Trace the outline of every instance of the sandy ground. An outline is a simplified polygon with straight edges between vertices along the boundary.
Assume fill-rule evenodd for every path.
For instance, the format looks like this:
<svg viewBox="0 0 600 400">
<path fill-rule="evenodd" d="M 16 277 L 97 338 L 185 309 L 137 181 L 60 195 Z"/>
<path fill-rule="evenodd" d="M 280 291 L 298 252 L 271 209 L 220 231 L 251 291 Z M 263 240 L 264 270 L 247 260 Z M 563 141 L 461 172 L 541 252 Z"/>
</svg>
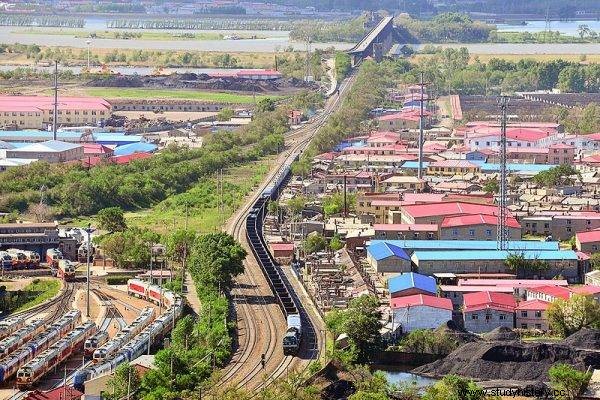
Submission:
<svg viewBox="0 0 600 400">
<path fill-rule="evenodd" d="M 149 120 L 166 119 L 164 120 L 177 122 L 178 121 L 192 121 L 201 119 L 217 115 L 217 112 L 169 112 L 155 113 L 151 111 L 119 111 L 114 113 L 115 115 L 124 116 L 130 119 L 135 119 L 143 117 Z"/>
<path fill-rule="evenodd" d="M 86 322 L 88 319 L 86 315 L 87 308 L 86 306 L 87 302 L 86 289 L 78 289 L 76 292 L 74 302 L 73 300 L 72 308 L 77 309 L 81 311 L 82 318 L 82 322 Z M 103 307 L 99 304 L 98 299 L 93 293 L 90 293 L 90 319 L 97 323 Z"/>
</svg>

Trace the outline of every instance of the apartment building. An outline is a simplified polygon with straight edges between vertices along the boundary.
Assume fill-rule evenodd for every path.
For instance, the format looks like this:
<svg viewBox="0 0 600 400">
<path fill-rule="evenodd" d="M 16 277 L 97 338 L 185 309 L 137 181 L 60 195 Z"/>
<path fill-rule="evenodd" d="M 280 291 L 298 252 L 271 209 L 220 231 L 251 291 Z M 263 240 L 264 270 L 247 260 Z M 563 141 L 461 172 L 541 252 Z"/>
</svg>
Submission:
<svg viewBox="0 0 600 400">
<path fill-rule="evenodd" d="M 13 127 L 19 129 L 45 129 L 54 122 L 54 98 L 50 96 L 0 96 L 0 126 Z M 112 106 L 105 100 L 100 98 L 86 97 L 64 97 L 60 96 L 58 102 L 58 116 L 57 123 L 62 126 L 95 125 L 111 116 Z"/>
<path fill-rule="evenodd" d="M 551 235 L 554 240 L 568 240 L 577 233 L 595 230 L 600 228 L 600 213 L 596 212 L 573 212 L 569 213 L 542 213 L 535 215 L 523 217 L 521 223 L 523 234 L 542 235 L 547 236 Z"/>
</svg>

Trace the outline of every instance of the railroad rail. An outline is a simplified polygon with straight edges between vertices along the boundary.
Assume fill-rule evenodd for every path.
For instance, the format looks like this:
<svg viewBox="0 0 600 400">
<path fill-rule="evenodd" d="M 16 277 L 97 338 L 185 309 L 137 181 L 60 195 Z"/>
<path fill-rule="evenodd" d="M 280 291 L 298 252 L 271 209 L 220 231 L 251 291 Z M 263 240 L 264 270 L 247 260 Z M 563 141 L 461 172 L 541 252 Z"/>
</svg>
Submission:
<svg viewBox="0 0 600 400">
<path fill-rule="evenodd" d="M 288 167 L 281 182 L 288 178 L 289 166 L 306 148 L 314 136 L 340 104 L 346 91 L 353 83 L 356 75 L 352 75 L 340 84 L 339 95 L 330 99 L 324 112 L 315 117 L 311 123 L 287 134 L 286 140 L 290 150 L 279 157 L 276 168 L 272 171 L 258 189 L 232 219 L 228 231 L 254 254 L 260 254 L 256 259 L 256 266 L 250 260 L 246 262 L 245 272 L 238 278 L 232 292 L 233 301 L 238 321 L 238 347 L 229 365 L 225 368 L 216 388 L 226 383 L 234 386 L 255 389 L 266 386 L 273 380 L 278 378 L 302 361 L 291 356 L 284 356 L 280 343 L 286 328 L 283 316 L 294 311 L 300 314 L 305 328 L 305 338 L 301 350 L 304 358 L 313 359 L 319 354 L 319 344 L 323 343 L 319 330 L 314 329 L 313 319 L 303 307 L 296 294 L 287 280 L 285 272 L 280 269 L 269 268 L 271 275 L 259 265 L 261 259 L 270 266 L 274 263 L 262 236 L 262 221 L 256 220 L 248 222 L 247 218 L 262 196 L 263 191 L 275 180 L 281 179 L 282 167 Z M 281 288 L 275 298 L 276 306 L 270 299 L 275 292 L 274 287 Z M 259 243 L 257 252 L 251 244 L 252 241 Z M 307 367 L 309 363 L 305 363 L 302 369 Z M 264 365 L 260 360 L 264 356 Z M 245 232 L 249 227 L 252 232 Z M 263 205 L 257 208 L 262 209 Z"/>
</svg>

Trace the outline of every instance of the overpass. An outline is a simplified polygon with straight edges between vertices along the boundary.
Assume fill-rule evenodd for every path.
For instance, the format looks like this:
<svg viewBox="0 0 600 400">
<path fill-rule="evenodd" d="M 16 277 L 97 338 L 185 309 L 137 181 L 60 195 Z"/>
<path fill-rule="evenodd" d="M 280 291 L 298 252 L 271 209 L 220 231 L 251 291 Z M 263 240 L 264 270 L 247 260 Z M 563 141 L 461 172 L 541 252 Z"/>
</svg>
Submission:
<svg viewBox="0 0 600 400">
<path fill-rule="evenodd" d="M 362 40 L 347 52 L 352 57 L 352 66 L 355 66 L 361 63 L 363 59 L 370 57 L 377 61 L 381 61 L 384 55 L 389 51 L 393 44 L 395 36 L 395 30 L 393 24 L 393 16 L 389 16 L 383 18 Z"/>
</svg>

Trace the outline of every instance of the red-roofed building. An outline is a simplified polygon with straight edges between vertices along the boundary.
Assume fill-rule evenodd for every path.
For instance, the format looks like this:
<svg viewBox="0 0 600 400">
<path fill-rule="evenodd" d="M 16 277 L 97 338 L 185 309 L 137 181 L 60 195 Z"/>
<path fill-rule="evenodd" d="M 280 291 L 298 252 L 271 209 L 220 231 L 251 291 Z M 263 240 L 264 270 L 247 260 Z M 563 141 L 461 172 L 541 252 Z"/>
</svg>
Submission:
<svg viewBox="0 0 600 400">
<path fill-rule="evenodd" d="M 494 329 L 501 327 L 514 328 L 514 315 L 516 304 L 515 297 L 511 294 L 492 292 L 481 292 L 464 294 L 463 313 L 465 329 L 477 333 L 489 332 Z"/>
<path fill-rule="evenodd" d="M 387 131 L 391 130 L 394 131 L 410 129 L 415 129 L 419 127 L 419 111 L 411 109 L 410 110 L 402 111 L 397 113 L 384 115 L 377 118 L 378 122 L 379 131 Z M 432 113 L 428 111 L 424 111 L 424 128 L 428 128 L 430 126 Z"/>
<path fill-rule="evenodd" d="M 280 242 L 273 242 L 268 244 L 271 249 L 274 258 L 292 258 L 294 254 L 294 243 Z"/>
<path fill-rule="evenodd" d="M 84 155 L 87 159 L 87 157 L 98 157 L 104 159 L 111 157 L 113 155 L 114 151 L 108 147 L 101 144 L 93 143 L 82 143 L 81 145 L 84 150 Z"/>
<path fill-rule="evenodd" d="M 541 300 L 551 302 L 558 299 L 562 299 L 567 300 L 571 297 L 573 292 L 570 288 L 558 286 L 550 285 L 540 286 L 528 288 L 526 292 L 526 296 L 527 300 Z"/>
<path fill-rule="evenodd" d="M 571 290 L 573 294 L 578 294 L 582 295 L 591 296 L 597 301 L 600 302 L 600 286 L 592 285 L 585 285 L 581 286 L 574 286 L 570 287 Z"/>
<path fill-rule="evenodd" d="M 54 98 L 50 96 L 0 96 L 0 126 L 14 126 L 18 129 L 45 129 L 53 120 Z M 95 125 L 100 121 L 107 119 L 111 115 L 112 107 L 105 99 L 90 97 L 72 97 L 60 96 L 58 103 L 58 124 L 62 126 Z"/>
<path fill-rule="evenodd" d="M 77 390 L 70 386 L 64 387 L 60 387 L 47 391 L 43 391 L 35 390 L 27 394 L 24 398 L 26 400 L 77 400 L 82 398 L 83 393 Z"/>
<path fill-rule="evenodd" d="M 395 331 L 400 328 L 402 332 L 409 332 L 419 329 L 435 329 L 451 320 L 453 307 L 451 301 L 448 299 L 422 294 L 392 298 L 390 302 L 393 317 L 392 322 L 392 330 Z"/>
<path fill-rule="evenodd" d="M 128 155 L 116 156 L 114 156 L 110 158 L 111 162 L 112 162 L 116 164 L 127 164 L 133 161 L 152 157 L 152 153 L 142 152 L 139 152 Z"/>
<path fill-rule="evenodd" d="M 592 253 L 600 250 L 600 229 L 589 231 L 576 233 L 575 237 L 576 241 L 576 248 L 580 251 L 587 253 Z"/>
<path fill-rule="evenodd" d="M 434 240 L 438 240 L 438 226 L 431 224 L 374 224 L 374 230 L 375 232 L 374 239 L 389 240 L 417 240 L 421 239 Z"/>
<path fill-rule="evenodd" d="M 444 297 L 450 299 L 455 309 L 458 310 L 462 307 L 464 302 L 463 297 L 464 295 L 469 293 L 492 292 L 510 294 L 514 292 L 513 288 L 508 286 L 501 286 L 489 285 L 483 281 L 480 285 L 460 286 L 462 285 L 439 285 L 439 293 L 440 297 Z"/>
<path fill-rule="evenodd" d="M 498 217 L 493 215 L 475 214 L 462 215 L 445 217 L 440 225 L 439 235 L 441 240 L 496 240 L 497 232 Z M 513 217 L 508 217 L 507 222 L 509 240 L 517 240 L 521 238 L 521 227 L 519 222 Z"/>
<path fill-rule="evenodd" d="M 435 224 L 440 225 L 445 217 L 476 214 L 497 216 L 498 212 L 498 207 L 494 205 L 490 205 L 461 202 L 437 202 L 439 203 L 416 204 L 403 206 L 401 212 L 401 222 L 412 224 L 416 223 L 427 224 Z M 513 217 L 509 214 L 509 218 Z"/>
<path fill-rule="evenodd" d="M 547 310 L 550 304 L 549 302 L 537 299 L 533 300 L 520 302 L 517 306 L 515 311 L 516 315 L 516 327 L 522 329 L 536 329 L 544 331 L 549 331 L 549 325 L 547 317 Z"/>
</svg>

